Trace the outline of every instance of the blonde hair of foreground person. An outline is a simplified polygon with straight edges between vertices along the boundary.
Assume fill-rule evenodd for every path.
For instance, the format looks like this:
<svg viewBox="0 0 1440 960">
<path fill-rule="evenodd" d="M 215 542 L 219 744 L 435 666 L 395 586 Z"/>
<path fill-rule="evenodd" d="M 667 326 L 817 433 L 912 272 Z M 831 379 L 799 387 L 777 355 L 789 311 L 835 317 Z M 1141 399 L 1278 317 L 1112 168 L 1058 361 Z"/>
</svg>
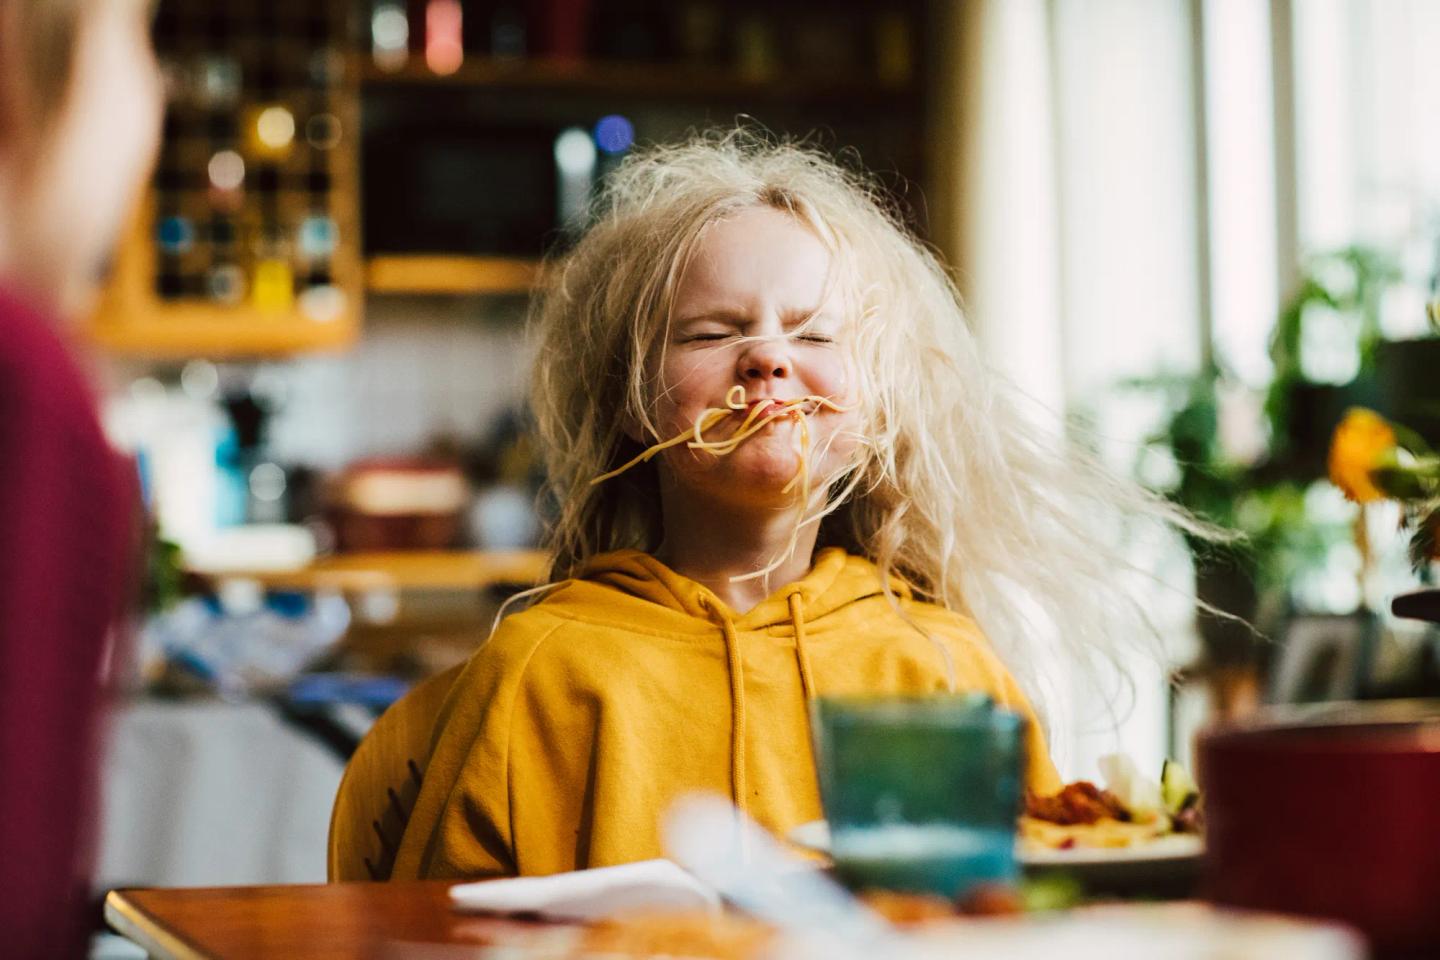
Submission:
<svg viewBox="0 0 1440 960">
<path fill-rule="evenodd" d="M 161 86 L 148 32 L 152 4 L 144 0 L 0 0 L 0 279 L 13 284 L 48 308 L 73 317 L 88 308 L 96 292 L 100 268 L 149 172 L 158 146 L 162 104 Z"/>
<path fill-rule="evenodd" d="M 963 316 L 956 289 L 936 256 L 909 234 L 873 184 L 813 151 L 737 129 L 637 152 L 615 172 L 597 206 L 594 227 L 560 264 L 534 306 L 533 329 L 538 338 L 532 399 L 558 515 L 549 533 L 553 580 L 565 579 L 594 554 L 626 547 L 653 552 L 660 543 L 658 479 L 653 461 L 597 485 L 590 481 L 624 463 L 662 435 L 656 428 L 657 369 L 665 347 L 676 288 L 707 226 L 756 204 L 785 211 L 813 230 L 832 254 L 831 278 L 848 305 L 846 340 L 860 371 L 858 453 L 809 517 L 823 516 L 816 546 L 841 545 L 909 583 L 920 597 L 973 617 L 1043 713 L 1046 691 L 1062 680 L 1044 671 L 1114 657 L 1127 641 L 1157 655 L 1160 641 L 1123 575 L 1132 569 L 1117 541 L 1122 519 L 1210 535 L 1201 524 L 1027 421 L 1014 390 L 987 369 Z"/>
</svg>

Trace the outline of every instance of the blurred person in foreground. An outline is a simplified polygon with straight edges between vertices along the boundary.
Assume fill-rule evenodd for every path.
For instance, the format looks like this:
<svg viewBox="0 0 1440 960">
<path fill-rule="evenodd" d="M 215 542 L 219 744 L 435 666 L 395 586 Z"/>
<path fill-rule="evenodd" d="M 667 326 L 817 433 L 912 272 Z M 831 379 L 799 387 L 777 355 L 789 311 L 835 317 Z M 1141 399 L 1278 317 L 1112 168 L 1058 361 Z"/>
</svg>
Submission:
<svg viewBox="0 0 1440 960">
<path fill-rule="evenodd" d="M 75 320 L 91 307 L 102 262 L 152 165 L 163 107 L 158 72 L 148 37 L 149 9 L 145 0 L 0 0 L 0 892 L 0 928 L 6 957 L 70 957 L 85 953 L 97 768 L 96 736 L 104 665 L 130 579 L 135 537 L 135 486 L 123 462 L 105 442 L 97 417 L 95 399 L 68 349 Z"/>
</svg>

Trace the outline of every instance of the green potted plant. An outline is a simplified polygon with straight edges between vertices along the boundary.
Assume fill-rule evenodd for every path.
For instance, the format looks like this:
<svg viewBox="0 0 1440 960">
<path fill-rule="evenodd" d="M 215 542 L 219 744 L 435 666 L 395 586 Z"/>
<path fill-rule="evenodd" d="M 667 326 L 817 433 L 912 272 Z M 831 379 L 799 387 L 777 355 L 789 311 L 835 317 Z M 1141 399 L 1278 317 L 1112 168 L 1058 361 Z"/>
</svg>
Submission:
<svg viewBox="0 0 1440 960">
<path fill-rule="evenodd" d="M 1347 525 L 1317 521 L 1306 509 L 1307 492 L 1325 477 L 1329 438 L 1348 406 L 1374 403 L 1378 394 L 1376 367 L 1386 348 L 1379 331 L 1380 294 L 1400 276 L 1391 259 L 1372 249 L 1352 247 L 1312 258 L 1297 291 L 1279 315 L 1269 348 L 1274 374 L 1252 414 L 1261 437 L 1259 449 L 1234 450 L 1225 441 L 1226 405 L 1248 389 L 1213 361 L 1194 376 L 1154 378 L 1129 385 L 1163 392 L 1170 413 L 1147 442 L 1146 457 L 1158 456 L 1172 465 L 1152 487 L 1198 517 L 1242 535 L 1232 544 L 1189 542 L 1196 572 L 1197 625 L 1203 651 L 1193 673 L 1247 676 L 1252 685 L 1265 670 L 1269 648 L 1262 638 L 1276 634 L 1294 606 L 1290 590 L 1299 573 L 1351 534 Z M 1319 383 L 1306 374 L 1303 358 L 1307 322 L 1324 312 L 1346 324 L 1358 359 L 1356 376 L 1345 384 Z"/>
</svg>

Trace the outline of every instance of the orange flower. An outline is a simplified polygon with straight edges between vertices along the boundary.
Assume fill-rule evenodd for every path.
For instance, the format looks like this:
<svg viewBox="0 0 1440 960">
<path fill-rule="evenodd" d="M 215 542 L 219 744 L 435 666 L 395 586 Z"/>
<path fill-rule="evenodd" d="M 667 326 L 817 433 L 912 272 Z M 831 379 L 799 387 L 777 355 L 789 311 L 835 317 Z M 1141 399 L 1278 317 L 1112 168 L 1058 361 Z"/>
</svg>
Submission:
<svg viewBox="0 0 1440 960">
<path fill-rule="evenodd" d="M 1385 499 L 1386 495 L 1374 482 L 1371 471 L 1394 459 L 1396 436 L 1390 424 L 1382 417 L 1370 410 L 1362 408 L 1351 408 L 1338 424 L 1332 439 L 1328 463 L 1330 480 L 1351 500 L 1362 503 Z"/>
</svg>

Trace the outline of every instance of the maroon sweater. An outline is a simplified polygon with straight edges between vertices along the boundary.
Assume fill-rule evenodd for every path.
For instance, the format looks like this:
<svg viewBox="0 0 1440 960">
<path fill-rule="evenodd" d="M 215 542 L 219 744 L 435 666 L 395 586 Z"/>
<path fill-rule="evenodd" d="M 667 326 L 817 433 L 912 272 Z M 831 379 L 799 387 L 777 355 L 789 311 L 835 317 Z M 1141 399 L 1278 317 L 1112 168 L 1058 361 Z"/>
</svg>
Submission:
<svg viewBox="0 0 1440 960">
<path fill-rule="evenodd" d="M 94 825 L 102 666 L 121 611 L 134 549 L 133 486 L 99 428 L 93 396 L 51 323 L 0 287 L 0 944 L 0 952 L 12 957 L 68 957 L 84 955 Z"/>
</svg>

